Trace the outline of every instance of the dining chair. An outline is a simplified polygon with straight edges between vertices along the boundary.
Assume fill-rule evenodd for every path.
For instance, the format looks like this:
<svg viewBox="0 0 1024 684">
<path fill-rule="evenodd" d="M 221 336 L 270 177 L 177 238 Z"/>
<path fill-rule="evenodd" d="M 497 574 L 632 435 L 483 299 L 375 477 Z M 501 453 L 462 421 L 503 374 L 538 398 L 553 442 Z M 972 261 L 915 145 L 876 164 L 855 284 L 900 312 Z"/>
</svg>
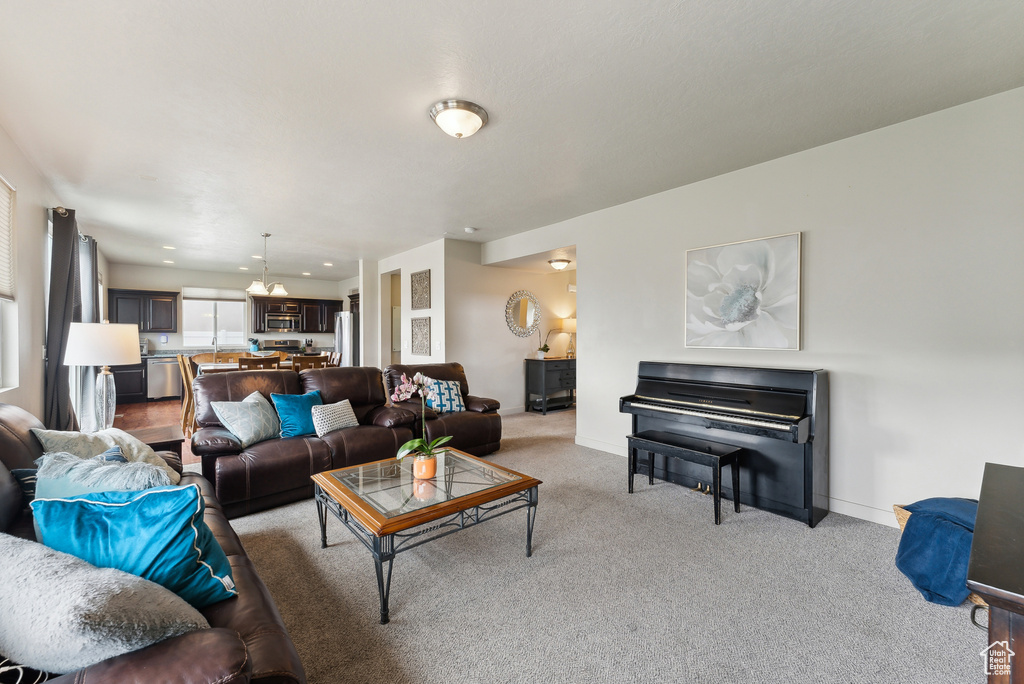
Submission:
<svg viewBox="0 0 1024 684">
<path fill-rule="evenodd" d="M 181 417 L 181 428 L 185 437 L 189 437 L 193 434 L 195 427 L 195 407 L 192 383 L 194 376 L 193 366 L 189 357 L 185 355 L 177 355 L 176 357 L 179 365 L 183 386 Z"/>
<path fill-rule="evenodd" d="M 193 363 L 197 364 L 212 363 L 217 361 L 216 355 L 212 352 L 204 352 L 195 354 L 190 357 Z"/>
<path fill-rule="evenodd" d="M 276 355 L 264 357 L 239 357 L 237 361 L 240 370 L 255 369 L 278 369 L 280 366 L 280 357 Z"/>
<path fill-rule="evenodd" d="M 298 372 L 310 368 L 323 368 L 327 366 L 328 357 L 322 354 L 317 356 L 293 356 L 291 360 L 293 370 Z"/>
<path fill-rule="evenodd" d="M 341 367 L 342 354 L 339 352 L 330 352 L 328 355 L 327 366 Z"/>
</svg>

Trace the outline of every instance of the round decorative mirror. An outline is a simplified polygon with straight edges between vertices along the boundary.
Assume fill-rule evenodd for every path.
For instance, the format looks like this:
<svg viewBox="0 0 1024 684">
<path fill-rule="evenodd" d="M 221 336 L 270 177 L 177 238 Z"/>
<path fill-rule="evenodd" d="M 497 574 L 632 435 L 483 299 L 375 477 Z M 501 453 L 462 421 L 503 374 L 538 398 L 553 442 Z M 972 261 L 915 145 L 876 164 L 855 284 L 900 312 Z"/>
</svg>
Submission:
<svg viewBox="0 0 1024 684">
<path fill-rule="evenodd" d="M 505 312 L 507 325 L 514 334 L 520 337 L 528 337 L 537 331 L 541 318 L 541 313 L 539 303 L 534 295 L 530 291 L 522 290 L 512 294 L 507 303 Z"/>
</svg>

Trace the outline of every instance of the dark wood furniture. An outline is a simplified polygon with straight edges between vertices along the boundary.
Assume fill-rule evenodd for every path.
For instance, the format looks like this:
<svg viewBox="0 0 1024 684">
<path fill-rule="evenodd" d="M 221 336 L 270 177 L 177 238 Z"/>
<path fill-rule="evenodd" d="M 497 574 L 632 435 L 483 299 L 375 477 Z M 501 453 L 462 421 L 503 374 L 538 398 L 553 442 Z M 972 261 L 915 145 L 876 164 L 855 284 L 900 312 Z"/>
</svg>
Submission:
<svg viewBox="0 0 1024 684">
<path fill-rule="evenodd" d="M 152 427 L 126 431 L 135 438 L 145 443 L 156 451 L 170 451 L 174 453 L 180 458 L 182 454 L 182 445 L 185 437 L 180 427 L 175 425 L 167 426 Z"/>
<path fill-rule="evenodd" d="M 297 372 L 310 368 L 325 368 L 328 364 L 328 357 L 325 353 L 320 355 L 312 355 L 308 356 L 302 355 L 296 355 L 291 357 L 291 368 Z"/>
<path fill-rule="evenodd" d="M 360 344 L 360 293 L 349 294 L 350 306 L 350 311 L 352 314 L 352 363 L 355 367 L 361 365 Z"/>
<path fill-rule="evenodd" d="M 631 435 L 646 431 L 659 431 L 744 448 L 744 467 L 740 473 L 741 497 L 744 504 L 803 521 L 813 528 L 829 512 L 828 461 L 829 437 L 828 372 L 820 370 L 796 370 L 658 362 L 640 362 L 635 393 L 620 399 L 620 412 L 633 414 Z M 654 470 L 657 477 L 693 488 L 707 475 L 701 465 L 680 459 L 666 459 L 661 470 Z"/>
<path fill-rule="evenodd" d="M 574 405 L 576 384 L 576 359 L 556 359 L 525 359 L 525 411 L 540 410 L 544 415 L 550 409 L 568 408 Z M 538 395 L 540 399 L 532 399 L 532 395 Z"/>
<path fill-rule="evenodd" d="M 675 458 L 711 468 L 712 472 L 715 525 L 721 524 L 721 472 L 724 465 L 731 466 L 732 486 L 732 495 L 735 511 L 740 512 L 740 491 L 738 458 L 743 449 L 738 447 L 706 441 L 660 431 L 648 431 L 627 436 L 629 453 L 628 466 L 628 491 L 633 494 L 633 483 L 637 465 L 637 451 L 644 451 L 649 454 L 648 465 L 649 484 L 653 484 L 655 455 L 659 454 L 666 459 Z M 662 472 L 668 472 L 667 463 Z"/>
<path fill-rule="evenodd" d="M 989 684 L 1024 683 L 1024 546 L 1020 542 L 1020 535 L 1024 527 L 1024 504 L 1020 498 L 1024 488 L 1024 468 L 986 462 L 974 531 L 967 576 L 967 586 L 989 604 L 988 641 L 990 645 L 986 670 Z"/>
<path fill-rule="evenodd" d="M 111 322 L 138 325 L 141 333 L 161 333 L 165 332 L 176 333 L 178 329 L 177 321 L 178 292 L 143 290 L 134 290 L 111 288 L 108 292 L 108 317 Z"/>
<path fill-rule="evenodd" d="M 114 377 L 116 399 L 117 403 L 139 403 L 148 401 L 147 368 L 147 361 L 136 364 L 109 367 Z"/>
<path fill-rule="evenodd" d="M 253 333 L 267 333 L 266 314 L 299 314 L 301 333 L 333 333 L 335 329 L 335 313 L 344 309 L 342 300 L 310 299 L 285 299 L 278 297 L 253 296 L 251 306 L 251 327 Z"/>
</svg>

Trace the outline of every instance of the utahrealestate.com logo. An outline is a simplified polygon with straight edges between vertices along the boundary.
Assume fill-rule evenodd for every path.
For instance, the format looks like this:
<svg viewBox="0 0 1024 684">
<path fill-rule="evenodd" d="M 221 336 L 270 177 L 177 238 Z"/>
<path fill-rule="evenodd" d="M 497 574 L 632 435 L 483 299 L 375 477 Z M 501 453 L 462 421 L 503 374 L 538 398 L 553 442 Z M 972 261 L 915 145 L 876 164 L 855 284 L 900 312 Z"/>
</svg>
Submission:
<svg viewBox="0 0 1024 684">
<path fill-rule="evenodd" d="M 1010 650 L 1008 641 L 996 641 L 991 644 L 979 654 L 985 661 L 985 675 L 1009 676 L 1011 671 L 1011 658 L 1016 654 Z"/>
</svg>

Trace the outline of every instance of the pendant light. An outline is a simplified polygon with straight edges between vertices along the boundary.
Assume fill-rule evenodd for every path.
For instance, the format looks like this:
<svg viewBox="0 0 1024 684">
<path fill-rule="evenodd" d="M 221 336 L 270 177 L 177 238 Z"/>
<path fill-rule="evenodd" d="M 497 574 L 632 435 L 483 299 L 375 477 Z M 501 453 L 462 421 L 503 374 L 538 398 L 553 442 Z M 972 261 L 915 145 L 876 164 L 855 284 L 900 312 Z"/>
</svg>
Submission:
<svg viewBox="0 0 1024 684">
<path fill-rule="evenodd" d="M 267 260 L 267 239 L 271 234 L 264 232 L 260 234 L 264 239 L 264 245 L 263 268 L 262 279 L 253 281 L 251 285 L 246 289 L 247 294 L 254 296 L 287 296 L 288 294 L 281 282 L 271 283 L 269 288 L 267 282 L 268 269 Z"/>
</svg>

